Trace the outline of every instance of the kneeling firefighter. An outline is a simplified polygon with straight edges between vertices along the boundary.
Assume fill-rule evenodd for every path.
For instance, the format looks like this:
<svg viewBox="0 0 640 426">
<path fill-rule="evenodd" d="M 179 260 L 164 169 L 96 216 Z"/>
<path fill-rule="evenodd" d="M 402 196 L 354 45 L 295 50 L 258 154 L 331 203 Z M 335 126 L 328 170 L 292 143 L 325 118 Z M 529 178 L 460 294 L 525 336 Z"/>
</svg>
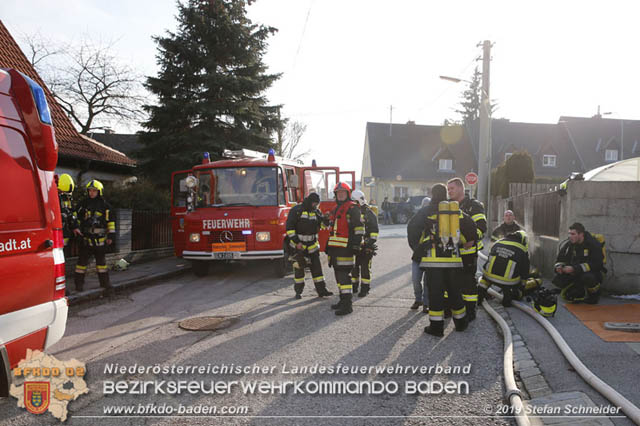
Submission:
<svg viewBox="0 0 640 426">
<path fill-rule="evenodd" d="M 95 256 L 96 266 L 100 286 L 105 288 L 107 295 L 114 293 L 110 281 L 106 261 L 106 254 L 107 246 L 112 244 L 115 238 L 115 222 L 110 205 L 103 198 L 103 185 L 100 181 L 93 179 L 86 185 L 88 197 L 79 204 L 76 214 L 80 227 L 73 230 L 76 235 L 84 237 L 74 275 L 76 291 L 83 291 L 85 276 L 90 256 Z"/>
<path fill-rule="evenodd" d="M 481 303 L 487 295 L 488 288 L 492 285 L 496 285 L 502 289 L 503 296 L 502 303 L 505 307 L 511 306 L 512 300 L 520 300 L 523 296 L 525 288 L 525 282 L 529 277 L 530 263 L 528 249 L 528 239 L 525 231 L 520 230 L 509 234 L 506 237 L 499 240 L 492 246 L 488 259 L 483 267 L 483 276 L 478 285 L 479 303 Z"/>
<path fill-rule="evenodd" d="M 351 199 L 351 188 L 347 183 L 338 182 L 334 188 L 334 192 L 337 204 L 336 209 L 330 214 L 331 227 L 326 249 L 329 261 L 329 266 L 334 268 L 335 276 L 340 293 L 340 298 L 339 302 L 331 306 L 336 315 L 345 315 L 352 312 L 352 296 L 353 290 L 349 275 L 355 264 L 354 256 L 360 252 L 362 239 L 365 229 L 361 219 L 360 209 Z"/>
<path fill-rule="evenodd" d="M 312 277 L 318 296 L 322 297 L 332 295 L 332 292 L 327 291 L 319 255 L 320 249 L 317 235 L 324 221 L 322 214 L 318 209 L 320 198 L 317 193 L 311 193 L 304 199 L 302 203 L 295 206 L 290 210 L 286 224 L 287 236 L 294 261 L 293 265 L 294 273 L 294 289 L 296 299 L 300 299 L 304 288 L 305 268 L 309 264 Z"/>
<path fill-rule="evenodd" d="M 467 241 L 475 241 L 477 233 L 477 228 L 470 216 L 462 212 L 457 201 L 446 202 L 447 191 L 445 186 L 441 184 L 435 184 L 431 190 L 432 196 L 431 203 L 428 208 L 426 221 L 419 248 L 422 254 L 420 267 L 426 271 L 426 280 L 429 284 L 429 315 L 430 325 L 424 329 L 425 333 L 437 336 L 443 336 L 444 325 L 445 291 L 448 295 L 448 303 L 451 310 L 456 331 L 463 331 L 467 328 L 468 322 L 465 304 L 462 297 L 462 291 L 464 282 L 463 263 L 460 250 Z"/>
<path fill-rule="evenodd" d="M 353 288 L 353 293 L 357 293 L 359 286 L 360 290 L 357 297 L 364 297 L 369 293 L 371 284 L 371 273 L 372 259 L 375 255 L 377 250 L 377 241 L 379 230 L 377 216 L 367 204 L 365 196 L 363 192 L 359 190 L 354 190 L 351 199 L 358 204 L 362 216 L 361 218 L 365 227 L 365 232 L 360 253 L 356 254 L 355 265 L 351 273 L 351 280 Z M 362 283 L 360 286 L 360 279 Z"/>
</svg>

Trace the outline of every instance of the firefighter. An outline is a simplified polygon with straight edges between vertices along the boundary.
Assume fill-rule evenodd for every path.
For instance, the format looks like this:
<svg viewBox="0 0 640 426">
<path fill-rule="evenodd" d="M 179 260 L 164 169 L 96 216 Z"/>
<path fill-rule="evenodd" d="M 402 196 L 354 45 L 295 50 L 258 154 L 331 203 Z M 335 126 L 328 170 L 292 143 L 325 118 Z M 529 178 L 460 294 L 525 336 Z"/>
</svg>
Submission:
<svg viewBox="0 0 640 426">
<path fill-rule="evenodd" d="M 363 192 L 359 190 L 355 190 L 352 194 L 351 199 L 358 204 L 361 214 L 361 219 L 365 227 L 365 232 L 360 253 L 356 254 L 355 265 L 351 273 L 352 290 L 354 294 L 360 289 L 357 297 L 366 297 L 370 290 L 372 257 L 376 254 L 377 246 L 377 241 L 379 230 L 377 216 L 367 204 L 365 196 Z"/>
<path fill-rule="evenodd" d="M 426 271 L 426 279 L 428 283 L 429 301 L 429 315 L 430 325 L 424 328 L 425 333 L 437 336 L 443 336 L 444 325 L 445 291 L 448 295 L 448 303 L 451 310 L 456 331 L 464 331 L 467 327 L 466 307 L 461 294 L 461 281 L 463 270 L 463 261 L 460 253 L 461 245 L 476 238 L 476 225 L 470 217 L 459 209 L 457 202 L 446 202 L 447 188 L 442 184 L 435 184 L 432 189 L 432 199 L 427 211 L 427 215 L 419 249 L 422 254 L 420 267 Z"/>
<path fill-rule="evenodd" d="M 327 291 L 319 255 L 320 249 L 317 235 L 323 223 L 324 218 L 318 208 L 320 198 L 317 193 L 311 193 L 304 199 L 302 203 L 295 206 L 290 210 L 286 224 L 287 236 L 294 259 L 293 267 L 294 271 L 294 284 L 295 298 L 300 299 L 304 288 L 305 266 L 310 266 L 313 281 L 319 297 L 330 296 L 332 292 Z"/>
<path fill-rule="evenodd" d="M 569 238 L 561 243 L 555 266 L 554 266 L 556 274 L 552 282 L 556 286 L 562 289 L 561 296 L 571 302 L 584 302 L 595 305 L 599 299 L 603 268 L 603 251 L 601 243 L 587 231 L 581 223 L 576 222 L 569 227 Z"/>
<path fill-rule="evenodd" d="M 361 220 L 361 214 L 357 204 L 351 200 L 351 188 L 347 183 L 338 182 L 334 188 L 334 192 L 337 206 L 330 216 L 331 225 L 326 250 L 329 262 L 329 266 L 334 268 L 335 277 L 339 292 L 339 302 L 331 306 L 336 315 L 345 315 L 352 312 L 352 296 L 353 290 L 349 275 L 355 264 L 354 256 L 360 252 L 362 239 L 365 232 L 365 228 Z"/>
<path fill-rule="evenodd" d="M 521 225 L 516 222 L 514 213 L 510 210 L 506 210 L 503 217 L 504 221 L 500 226 L 496 227 L 492 233 L 491 238 L 492 241 L 496 241 L 506 236 L 511 233 L 513 233 L 522 229 Z"/>
<path fill-rule="evenodd" d="M 447 183 L 447 188 L 450 200 L 458 202 L 462 211 L 471 217 L 476 225 L 476 230 L 477 234 L 473 241 L 468 241 L 460 250 L 464 265 L 464 269 L 462 275 L 463 285 L 462 296 L 467 310 L 468 320 L 473 321 L 476 316 L 476 306 L 478 298 L 476 276 L 478 251 L 482 250 L 483 246 L 482 240 L 487 230 L 487 223 L 484 208 L 481 202 L 466 195 L 463 181 L 459 178 L 452 178 Z"/>
<path fill-rule="evenodd" d="M 104 288 L 107 295 L 111 295 L 113 291 L 109 278 L 106 260 L 106 254 L 107 246 L 113 243 L 115 236 L 115 223 L 110 205 L 103 199 L 103 185 L 100 181 L 93 179 L 86 185 L 88 197 L 80 203 L 76 212 L 79 226 L 73 230 L 76 235 L 84 237 L 74 275 L 76 291 L 83 291 L 86 271 L 90 256 L 95 256 L 96 266 L 100 286 Z"/>
<path fill-rule="evenodd" d="M 479 303 L 486 297 L 488 288 L 492 285 L 496 285 L 502 289 L 503 296 L 502 303 L 505 307 L 511 306 L 511 300 L 520 300 L 524 294 L 524 284 L 529 276 L 530 263 L 528 249 L 528 239 L 525 232 L 521 230 L 509 234 L 504 238 L 497 241 L 492 247 L 487 261 L 483 267 L 483 276 L 478 285 Z"/>
<path fill-rule="evenodd" d="M 73 234 L 74 225 L 76 221 L 73 207 L 72 196 L 75 186 L 73 179 L 69 174 L 63 173 L 57 180 L 57 184 L 60 206 L 62 218 L 63 230 L 64 247 L 67 247 Z"/>
</svg>

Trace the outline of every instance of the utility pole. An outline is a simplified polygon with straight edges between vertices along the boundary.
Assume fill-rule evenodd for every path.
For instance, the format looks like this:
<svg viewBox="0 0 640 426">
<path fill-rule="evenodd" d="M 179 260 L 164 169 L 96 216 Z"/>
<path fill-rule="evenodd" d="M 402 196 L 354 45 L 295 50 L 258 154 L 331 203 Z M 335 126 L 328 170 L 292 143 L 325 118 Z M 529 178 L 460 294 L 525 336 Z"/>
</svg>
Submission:
<svg viewBox="0 0 640 426">
<path fill-rule="evenodd" d="M 482 86 L 480 116 L 480 124 L 478 166 L 478 199 L 485 205 L 485 212 L 487 219 L 487 226 L 491 229 L 490 214 L 490 184 L 491 162 L 491 122 L 490 99 L 490 75 L 491 43 L 488 39 L 482 43 L 483 49 Z"/>
<path fill-rule="evenodd" d="M 393 107 L 394 106 L 390 105 L 390 113 L 389 130 L 389 135 L 391 138 L 392 134 L 392 121 Z"/>
</svg>

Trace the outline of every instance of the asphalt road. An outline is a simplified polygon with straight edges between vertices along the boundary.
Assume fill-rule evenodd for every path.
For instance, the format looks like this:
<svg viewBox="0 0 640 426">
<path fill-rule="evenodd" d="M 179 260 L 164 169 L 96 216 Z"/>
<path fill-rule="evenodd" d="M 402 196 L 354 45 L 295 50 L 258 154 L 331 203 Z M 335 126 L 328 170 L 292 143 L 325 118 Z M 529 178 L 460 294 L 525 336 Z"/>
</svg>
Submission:
<svg viewBox="0 0 640 426">
<path fill-rule="evenodd" d="M 368 297 L 355 300 L 353 314 L 336 318 L 329 306 L 336 298 L 317 299 L 309 278 L 301 301 L 293 299 L 292 276 L 282 279 L 273 278 L 271 264 L 261 262 L 231 265 L 203 278 L 187 275 L 141 289 L 108 302 L 81 305 L 72 309 L 65 337 L 49 351 L 60 360 L 75 358 L 87 363 L 90 393 L 70 403 L 70 425 L 110 424 L 190 424 L 259 425 L 308 424 L 365 425 L 470 424 L 494 425 L 512 424 L 512 420 L 504 417 L 482 417 L 502 403 L 502 339 L 492 321 L 483 310 L 465 333 L 454 332 L 452 323 L 447 324 L 444 338 L 429 336 L 422 332 L 428 321 L 424 314 L 407 309 L 414 300 L 410 279 L 410 256 L 403 225 L 382 227 L 379 255 L 374 258 L 372 292 Z M 178 380 L 231 383 L 302 381 L 312 387 L 303 389 L 303 393 L 244 393 L 237 386 L 230 393 L 165 395 L 145 394 L 104 395 L 105 381 L 169 381 Z M 104 417 L 106 408 L 113 406 L 144 406 L 148 404 L 173 407 L 186 406 L 246 407 L 247 412 L 235 417 L 163 417 L 158 411 L 155 417 Z M 221 374 L 107 373 L 104 369 L 117 363 L 121 366 L 257 366 L 272 371 L 265 373 L 246 372 Z M 360 372 L 350 373 L 293 372 L 292 368 L 316 366 L 320 367 L 343 366 L 351 367 L 398 366 L 407 367 L 470 366 L 470 374 L 447 374 L 443 372 L 429 374 Z M 346 382 L 376 382 L 389 386 L 398 385 L 397 393 L 390 388 L 380 394 L 314 393 L 313 385 Z M 57 421 L 48 414 L 35 416 L 17 408 L 13 399 L 0 402 L 0 425 L 49 424 Z M 411 394 L 404 391 L 410 381 L 468 383 L 468 394 Z M 177 325 L 183 319 L 202 316 L 230 316 L 236 321 L 230 327 L 219 331 L 185 331 Z M 329 289 L 336 291 L 333 273 L 324 265 Z"/>
</svg>

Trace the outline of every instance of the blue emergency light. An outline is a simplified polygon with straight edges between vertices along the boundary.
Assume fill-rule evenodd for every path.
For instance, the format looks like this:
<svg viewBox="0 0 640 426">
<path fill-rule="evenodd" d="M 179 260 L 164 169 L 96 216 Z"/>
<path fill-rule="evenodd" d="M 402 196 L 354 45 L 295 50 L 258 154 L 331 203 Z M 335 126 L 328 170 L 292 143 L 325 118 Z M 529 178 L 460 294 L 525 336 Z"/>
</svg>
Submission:
<svg viewBox="0 0 640 426">
<path fill-rule="evenodd" d="M 252 231 L 250 230 L 242 230 L 242 234 L 245 235 L 251 235 L 252 233 Z"/>
<path fill-rule="evenodd" d="M 47 103 L 46 98 L 44 91 L 41 86 L 28 77 L 26 75 L 22 74 L 29 86 L 32 93 L 37 110 L 39 115 L 40 121 L 46 124 L 51 125 L 52 123 L 50 111 Z"/>
<path fill-rule="evenodd" d="M 209 159 L 210 157 L 210 156 L 209 152 L 205 152 L 204 151 L 203 156 L 205 159 Z"/>
</svg>

